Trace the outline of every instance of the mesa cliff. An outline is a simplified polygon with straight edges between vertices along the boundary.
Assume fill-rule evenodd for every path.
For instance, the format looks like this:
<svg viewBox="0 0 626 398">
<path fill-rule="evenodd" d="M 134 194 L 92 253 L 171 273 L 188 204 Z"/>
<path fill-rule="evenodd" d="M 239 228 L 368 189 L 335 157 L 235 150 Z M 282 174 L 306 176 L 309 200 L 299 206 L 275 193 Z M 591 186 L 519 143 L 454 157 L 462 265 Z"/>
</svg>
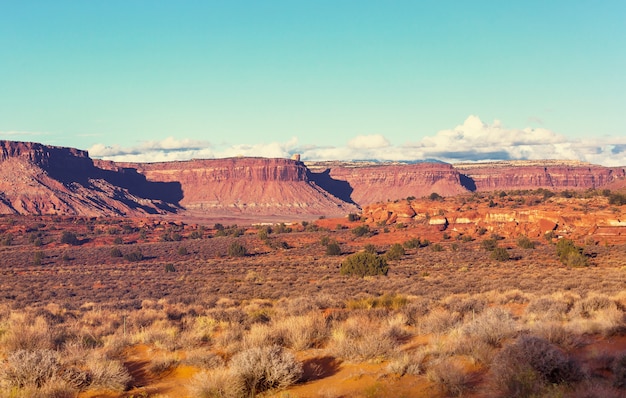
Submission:
<svg viewBox="0 0 626 398">
<path fill-rule="evenodd" d="M 545 160 L 543 161 L 516 161 L 481 163 L 470 163 L 456 164 L 455 169 L 465 176 L 469 184 L 468 189 L 475 191 L 486 191 L 516 189 L 531 189 L 544 188 L 553 190 L 580 189 L 597 189 L 625 179 L 626 175 L 624 168 L 610 168 L 577 161 L 563 161 Z"/>
<path fill-rule="evenodd" d="M 543 188 L 556 191 L 622 187 L 626 186 L 625 168 L 610 168 L 578 162 L 556 161 L 498 162 L 453 165 L 439 162 L 408 163 L 346 162 L 302 162 L 290 159 L 240 158 L 196 160 L 153 163 L 124 163 L 91 159 L 87 151 L 25 142 L 0 141 L 0 214 L 36 214 L 102 216 L 132 216 L 177 214 L 181 216 L 208 217 L 247 215 L 253 218 L 262 216 L 311 218 L 321 216 L 336 217 L 359 211 L 361 207 L 380 202 L 392 202 L 400 199 L 426 197 L 433 193 L 446 197 L 474 192 L 520 190 Z"/>
<path fill-rule="evenodd" d="M 365 165 L 341 163 L 337 164 L 330 162 L 314 162 L 306 165 L 312 170 L 311 177 L 319 185 L 331 192 L 340 191 L 339 195 L 342 199 L 352 201 L 361 205 L 384 201 L 391 201 L 402 198 L 412 197 L 423 197 L 435 192 L 443 196 L 452 196 L 469 192 L 462 184 L 460 173 L 450 164 L 434 162 L 428 162 L 412 164 L 381 164 Z M 344 187 L 340 188 L 343 182 Z"/>
<path fill-rule="evenodd" d="M 307 169 L 302 162 L 287 159 L 249 158 L 229 158 L 155 163 L 117 163 L 96 161 L 99 167 L 117 171 L 125 169 L 135 170 L 150 181 L 174 183 L 180 184 L 182 192 L 180 203 L 186 210 L 210 214 L 234 213 L 290 215 L 328 215 L 333 216 L 344 215 L 358 210 L 357 206 L 345 202 L 322 189 L 308 179 Z"/>
</svg>

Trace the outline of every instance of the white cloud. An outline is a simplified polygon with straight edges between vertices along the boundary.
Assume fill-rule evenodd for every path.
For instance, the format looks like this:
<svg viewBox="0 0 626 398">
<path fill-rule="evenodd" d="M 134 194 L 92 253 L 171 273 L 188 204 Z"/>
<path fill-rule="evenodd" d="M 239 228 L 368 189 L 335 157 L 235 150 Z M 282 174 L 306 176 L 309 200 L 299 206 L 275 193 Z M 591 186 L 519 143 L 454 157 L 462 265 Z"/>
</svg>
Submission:
<svg viewBox="0 0 626 398">
<path fill-rule="evenodd" d="M 356 149 L 372 149 L 385 148 L 390 145 L 389 141 L 383 136 L 379 134 L 374 135 L 360 135 L 355 137 L 348 142 L 348 147 Z"/>
<path fill-rule="evenodd" d="M 296 137 L 285 142 L 253 143 L 246 145 L 234 145 L 222 144 L 215 146 L 208 142 L 169 137 L 160 141 L 146 141 L 135 147 L 127 148 L 97 144 L 88 149 L 91 156 L 117 161 L 148 162 L 244 156 L 257 157 L 289 157 L 295 153 L 300 153 L 303 160 L 351 160 L 414 161 L 432 159 L 453 163 L 465 161 L 560 159 L 569 160 L 579 160 L 607 166 L 626 166 L 626 137 L 602 137 L 581 140 L 571 139 L 545 128 L 507 128 L 497 119 L 489 125 L 476 116 L 470 115 L 462 124 L 450 129 L 442 130 L 421 140 L 400 145 L 392 145 L 384 135 L 360 135 L 352 138 L 343 146 L 299 145 Z"/>
</svg>

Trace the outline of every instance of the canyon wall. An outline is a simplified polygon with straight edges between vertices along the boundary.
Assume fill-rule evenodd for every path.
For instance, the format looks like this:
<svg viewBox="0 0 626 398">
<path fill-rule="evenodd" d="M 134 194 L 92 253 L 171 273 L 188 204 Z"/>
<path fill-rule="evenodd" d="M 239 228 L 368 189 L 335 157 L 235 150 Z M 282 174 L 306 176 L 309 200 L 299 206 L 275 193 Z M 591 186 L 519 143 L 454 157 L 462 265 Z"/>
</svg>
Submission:
<svg viewBox="0 0 626 398">
<path fill-rule="evenodd" d="M 477 191 L 485 191 L 519 189 L 531 189 L 544 188 L 552 190 L 581 189 L 594 189 L 604 187 L 617 180 L 623 179 L 626 175 L 624 168 L 610 168 L 581 162 L 569 161 L 512 161 L 508 162 L 476 163 L 457 164 L 453 166 L 473 184 L 469 189 Z"/>
<path fill-rule="evenodd" d="M 384 164 L 360 166 L 356 164 L 337 164 L 329 162 L 316 162 L 308 165 L 312 172 L 312 177 L 319 185 L 332 192 L 341 181 L 346 184 L 341 194 L 344 201 L 348 195 L 350 200 L 360 205 L 364 205 L 377 202 L 383 202 L 410 197 L 423 197 L 435 192 L 443 196 L 452 196 L 469 192 L 461 183 L 461 175 L 452 165 L 444 163 L 430 162 L 411 164 Z M 333 183 L 335 188 L 324 186 Z"/>
<path fill-rule="evenodd" d="M 182 196 L 180 203 L 185 209 L 213 213 L 244 213 L 297 215 L 298 214 L 340 216 L 359 210 L 354 204 L 347 203 L 325 191 L 309 180 L 306 168 L 302 162 L 286 159 L 252 158 L 229 158 L 155 163 L 110 163 L 95 161 L 102 168 L 132 169 L 154 182 L 175 182 L 181 184 Z"/>
</svg>

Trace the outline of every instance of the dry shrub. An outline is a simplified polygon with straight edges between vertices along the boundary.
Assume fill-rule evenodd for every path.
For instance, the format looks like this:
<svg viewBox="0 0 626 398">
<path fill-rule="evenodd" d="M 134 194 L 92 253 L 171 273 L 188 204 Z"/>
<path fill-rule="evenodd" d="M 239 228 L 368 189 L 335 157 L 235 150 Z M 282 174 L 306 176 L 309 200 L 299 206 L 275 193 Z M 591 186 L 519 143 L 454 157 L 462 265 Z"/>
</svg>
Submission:
<svg viewBox="0 0 626 398">
<path fill-rule="evenodd" d="M 462 327 L 463 334 L 469 337 L 468 342 L 482 342 L 490 345 L 494 347 L 499 347 L 504 340 L 513 336 L 517 333 L 518 327 L 510 312 L 498 307 L 489 308 Z"/>
<path fill-rule="evenodd" d="M 475 314 L 482 312 L 487 305 L 486 300 L 476 296 L 471 296 L 468 294 L 454 294 L 448 296 L 442 300 L 443 306 L 451 312 L 456 312 L 463 316 L 470 313 Z"/>
<path fill-rule="evenodd" d="M 104 347 L 103 345 L 105 355 L 110 358 L 119 358 L 123 353 L 125 349 L 133 344 L 130 336 L 126 335 L 119 333 L 121 334 L 114 334 L 107 336 L 103 337 Z"/>
<path fill-rule="evenodd" d="M 460 314 L 451 312 L 443 308 L 440 307 L 433 310 L 425 316 L 420 319 L 418 323 L 420 334 L 425 333 L 425 334 L 432 333 L 444 333 L 450 330 L 460 322 L 461 318 Z"/>
<path fill-rule="evenodd" d="M 199 349 L 187 350 L 185 358 L 183 363 L 203 369 L 214 369 L 222 367 L 226 364 L 223 358 L 216 354 L 206 350 L 207 349 L 197 348 Z"/>
<path fill-rule="evenodd" d="M 233 353 L 239 351 L 244 339 L 245 329 L 243 325 L 239 323 L 230 323 L 226 324 L 221 324 L 221 332 L 216 335 L 214 340 L 216 347 L 221 348 L 223 351 Z"/>
<path fill-rule="evenodd" d="M 560 322 L 547 321 L 545 322 L 539 322 L 532 325 L 531 330 L 532 334 L 545 339 L 551 343 L 555 344 L 565 349 L 570 349 L 580 347 L 583 343 L 583 339 L 572 332 Z"/>
<path fill-rule="evenodd" d="M 31 350 L 18 349 L 10 354 L 0 370 L 0 379 L 2 384 L 10 388 L 16 387 L 19 388 L 30 387 L 39 388 L 55 377 L 60 368 L 58 352 L 46 349 Z"/>
<path fill-rule="evenodd" d="M 290 348 L 296 350 L 302 350 L 314 347 L 320 347 L 327 338 L 329 333 L 326 321 L 322 315 L 317 313 L 312 313 L 302 316 L 292 316 L 278 321 L 272 326 L 276 329 L 281 330 L 281 334 L 284 338 L 285 345 Z"/>
<path fill-rule="evenodd" d="M 571 315 L 582 318 L 593 318 L 596 313 L 603 310 L 617 309 L 616 303 L 607 296 L 602 294 L 593 293 L 588 295 L 586 298 L 576 301 L 571 311 Z"/>
<path fill-rule="evenodd" d="M 438 386 L 449 396 L 462 396 L 469 386 L 471 379 L 470 375 L 468 374 L 463 365 L 453 358 L 445 357 L 432 362 L 427 371 L 427 378 Z"/>
<path fill-rule="evenodd" d="M 236 376 L 242 385 L 245 393 L 251 396 L 264 391 L 286 388 L 299 380 L 302 374 L 302 364 L 296 360 L 293 354 L 285 350 L 279 346 L 276 345 L 267 347 L 256 347 L 245 350 L 235 355 L 230 361 L 229 366 L 231 373 Z"/>
<path fill-rule="evenodd" d="M 117 391 L 124 391 L 132 380 L 132 378 L 126 369 L 120 361 L 109 359 L 104 356 L 92 356 L 86 360 L 86 365 L 92 376 L 92 387 L 102 388 Z"/>
<path fill-rule="evenodd" d="M 426 367 L 427 351 L 422 349 L 409 353 L 404 353 L 391 359 L 387 367 L 387 372 L 398 374 L 399 376 L 410 375 L 419 375 L 425 373 Z"/>
<path fill-rule="evenodd" d="M 175 354 L 164 353 L 156 357 L 151 358 L 149 369 L 151 373 L 156 374 L 160 374 L 169 371 L 180 363 L 179 357 Z"/>
<path fill-rule="evenodd" d="M 399 342 L 394 334 L 384 322 L 373 320 L 362 315 L 349 318 L 332 331 L 328 347 L 331 354 L 337 357 L 352 360 L 362 360 L 383 359 L 393 352 L 397 346 Z"/>
<path fill-rule="evenodd" d="M 49 326 L 46 320 L 42 317 L 37 317 L 33 319 L 26 314 L 22 313 L 13 313 L 8 320 L 7 330 L 3 336 L 1 341 L 4 351 L 8 353 L 20 350 L 28 350 L 32 351 L 49 349 L 53 348 L 53 336 L 54 332 Z"/>
<path fill-rule="evenodd" d="M 171 351 L 180 348 L 180 329 L 167 320 L 157 320 L 148 327 L 143 329 L 134 335 L 135 341 L 147 344 L 153 344 L 157 347 Z"/>
<path fill-rule="evenodd" d="M 219 368 L 209 371 L 203 371 L 196 374 L 192 379 L 189 387 L 189 391 L 192 398 L 239 398 L 245 395 L 242 384 L 237 376 L 225 368 Z"/>
<path fill-rule="evenodd" d="M 602 334 L 606 336 L 611 336 L 623 332 L 625 321 L 625 312 L 615 307 L 610 308 L 601 309 L 591 313 L 589 318 L 575 318 L 569 323 L 568 327 L 573 333 L 581 335 L 584 334 Z"/>
<path fill-rule="evenodd" d="M 568 384 L 582 379 L 583 374 L 578 363 L 571 359 L 561 350 L 546 340 L 535 336 L 521 336 L 512 344 L 505 347 L 496 355 L 491 366 L 492 380 L 495 388 L 502 396 L 515 397 L 542 396 L 551 385 Z"/>
<path fill-rule="evenodd" d="M 276 304 L 275 308 L 282 312 L 283 314 L 288 315 L 294 316 L 305 315 L 320 308 L 313 298 L 308 296 L 299 296 L 301 297 L 287 298 L 281 298 Z"/>
<path fill-rule="evenodd" d="M 514 303 L 523 304 L 529 302 L 529 298 L 527 294 L 518 289 L 512 289 L 499 293 L 495 293 L 492 299 L 494 303 L 499 304 L 507 304 Z"/>
<path fill-rule="evenodd" d="M 425 315 L 430 311 L 430 302 L 423 298 L 418 298 L 411 300 L 401 309 L 401 313 L 406 317 L 407 321 L 407 325 L 414 326 L 418 324 L 418 320 Z"/>
<path fill-rule="evenodd" d="M 526 309 L 526 314 L 531 314 L 538 318 L 545 320 L 564 320 L 573 303 L 551 296 L 543 296 L 536 299 L 532 299 L 529 303 Z"/>
<path fill-rule="evenodd" d="M 53 378 L 40 387 L 33 387 L 15 388 L 8 391 L 0 391 L 0 397 L 5 398 L 77 398 L 78 391 L 72 387 L 68 385 L 62 380 L 57 378 Z"/>
<path fill-rule="evenodd" d="M 185 317 L 183 320 L 183 330 L 180 337 L 180 346 L 187 348 L 191 348 L 201 344 L 204 344 L 210 342 L 212 337 L 217 330 L 219 325 L 215 319 L 205 316 L 198 316 L 194 317 Z"/>
</svg>

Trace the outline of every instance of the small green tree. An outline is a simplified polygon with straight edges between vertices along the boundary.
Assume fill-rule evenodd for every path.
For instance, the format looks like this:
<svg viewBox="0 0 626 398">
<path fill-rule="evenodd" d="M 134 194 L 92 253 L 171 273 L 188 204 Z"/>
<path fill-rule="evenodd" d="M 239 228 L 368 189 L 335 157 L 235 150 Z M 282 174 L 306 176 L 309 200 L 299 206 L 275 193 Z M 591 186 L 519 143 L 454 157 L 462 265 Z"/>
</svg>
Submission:
<svg viewBox="0 0 626 398">
<path fill-rule="evenodd" d="M 360 225 L 352 230 L 352 232 L 355 236 L 360 237 L 364 236 L 369 234 L 370 232 L 369 226 L 365 225 Z"/>
<path fill-rule="evenodd" d="M 243 245 L 238 242 L 232 242 L 228 249 L 228 255 L 231 257 L 245 257 L 247 254 L 247 248 Z"/>
<path fill-rule="evenodd" d="M 348 213 L 348 220 L 351 222 L 355 222 L 360 220 L 360 216 L 359 215 L 354 213 L 350 213 L 349 215 Z"/>
<path fill-rule="evenodd" d="M 582 247 L 575 245 L 573 241 L 569 239 L 562 239 L 557 242 L 556 247 L 556 252 L 559 259 L 564 265 L 575 267 L 580 267 L 587 266 L 588 262 Z"/>
<path fill-rule="evenodd" d="M 526 236 L 524 235 L 520 235 L 517 240 L 517 243 L 519 247 L 526 249 L 534 249 L 535 247 L 535 243 Z"/>
<path fill-rule="evenodd" d="M 352 275 L 360 277 L 382 275 L 387 275 L 388 271 L 388 266 L 386 260 L 382 257 L 378 255 L 365 252 L 360 252 L 349 256 L 341 263 L 340 273 L 343 275 Z"/>
<path fill-rule="evenodd" d="M 405 255 L 405 251 L 402 245 L 397 243 L 394 243 L 385 254 L 386 259 L 391 260 L 397 260 L 401 258 Z"/>
<path fill-rule="evenodd" d="M 497 240 L 492 238 L 490 239 L 485 239 L 485 240 L 481 242 L 481 247 L 486 250 L 488 251 L 492 251 L 496 249 L 497 247 Z"/>
<path fill-rule="evenodd" d="M 366 244 L 364 247 L 364 251 L 368 253 L 375 254 L 379 253 L 375 245 L 371 244 Z"/>
<path fill-rule="evenodd" d="M 492 251 L 491 256 L 491 258 L 498 261 L 506 261 L 510 259 L 510 256 L 508 252 L 505 248 L 501 247 L 497 247 Z"/>
<path fill-rule="evenodd" d="M 326 255 L 331 255 L 336 256 L 341 255 L 341 248 L 339 244 L 335 241 L 331 241 L 326 247 L 325 251 Z"/>
<path fill-rule="evenodd" d="M 142 253 L 138 248 L 136 251 L 124 255 L 124 259 L 131 262 L 137 261 L 141 261 L 145 258 L 144 257 Z"/>
<path fill-rule="evenodd" d="M 78 245 L 81 243 L 80 242 L 77 237 L 76 234 L 70 231 L 63 231 L 60 241 L 61 243 L 66 244 L 74 245 Z"/>
</svg>

